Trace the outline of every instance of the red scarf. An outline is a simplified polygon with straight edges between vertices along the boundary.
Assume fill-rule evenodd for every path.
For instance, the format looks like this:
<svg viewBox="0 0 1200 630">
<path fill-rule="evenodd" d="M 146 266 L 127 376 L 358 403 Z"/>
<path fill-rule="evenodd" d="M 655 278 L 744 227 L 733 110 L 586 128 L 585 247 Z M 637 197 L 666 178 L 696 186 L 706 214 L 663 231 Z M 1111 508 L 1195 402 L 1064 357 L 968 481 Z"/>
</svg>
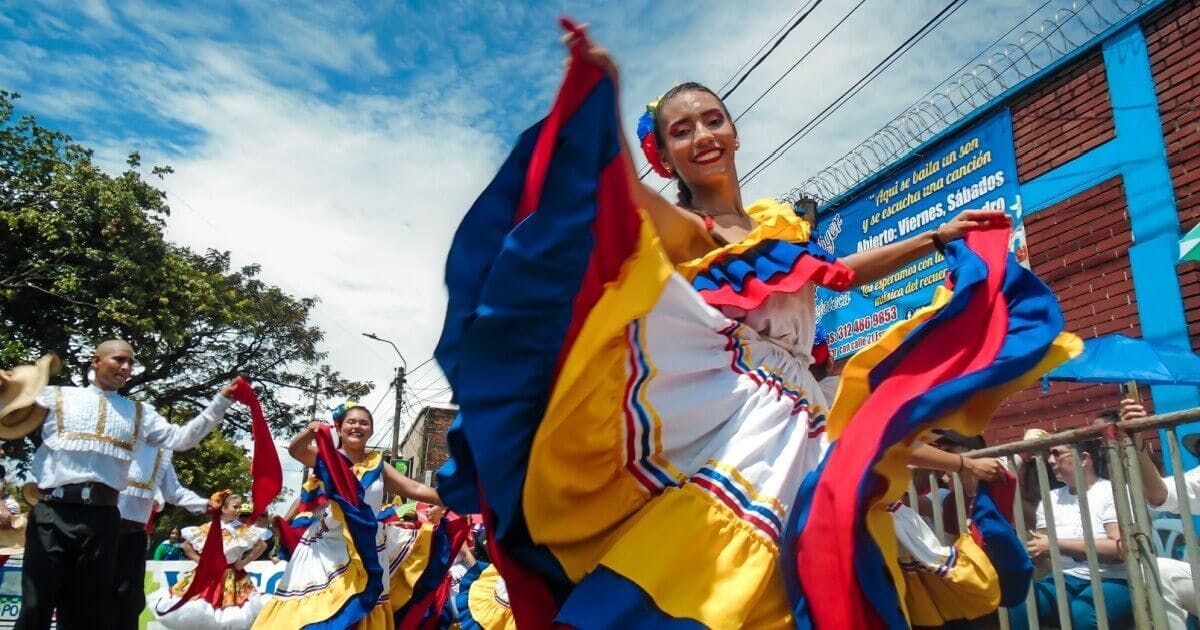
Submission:
<svg viewBox="0 0 1200 630">
<path fill-rule="evenodd" d="M 243 377 L 235 380 L 232 398 L 250 407 L 252 420 L 253 457 L 251 462 L 253 513 L 247 521 L 251 524 L 276 497 L 282 486 L 282 469 L 272 438 L 259 402 L 250 385 Z M 170 613 L 192 599 L 199 597 L 216 607 L 221 601 L 224 574 L 229 565 L 226 560 L 222 532 L 223 526 L 220 520 L 221 506 L 210 508 L 210 524 L 200 558 L 189 588 L 175 605 L 159 615 Z"/>
</svg>

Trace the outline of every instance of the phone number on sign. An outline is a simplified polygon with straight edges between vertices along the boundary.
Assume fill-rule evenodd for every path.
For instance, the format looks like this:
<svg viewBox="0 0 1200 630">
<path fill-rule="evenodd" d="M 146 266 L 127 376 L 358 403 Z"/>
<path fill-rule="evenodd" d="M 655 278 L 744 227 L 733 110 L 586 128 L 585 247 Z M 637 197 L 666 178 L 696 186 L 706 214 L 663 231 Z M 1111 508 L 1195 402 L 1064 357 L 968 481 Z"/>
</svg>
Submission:
<svg viewBox="0 0 1200 630">
<path fill-rule="evenodd" d="M 868 331 L 874 328 L 892 323 L 899 319 L 899 313 L 897 307 L 893 305 L 867 315 L 842 324 L 829 333 L 829 341 L 833 342 L 850 336 Z"/>
</svg>

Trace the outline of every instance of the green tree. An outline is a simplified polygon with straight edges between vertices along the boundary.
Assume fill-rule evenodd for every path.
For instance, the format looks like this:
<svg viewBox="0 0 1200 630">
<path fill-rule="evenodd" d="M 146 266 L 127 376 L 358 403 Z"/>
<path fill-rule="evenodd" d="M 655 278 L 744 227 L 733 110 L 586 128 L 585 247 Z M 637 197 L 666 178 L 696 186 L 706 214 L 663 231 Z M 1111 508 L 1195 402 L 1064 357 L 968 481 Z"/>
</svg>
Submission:
<svg viewBox="0 0 1200 630">
<path fill-rule="evenodd" d="M 92 151 L 73 142 L 69 136 L 40 126 L 32 115 L 14 118 L 15 94 L 0 91 L 0 367 L 28 361 L 47 351 L 54 351 L 65 361 L 60 383 L 86 383 L 91 351 L 99 340 L 119 336 L 134 345 L 140 367 L 124 393 L 154 405 L 168 417 L 181 417 L 195 412 L 237 373 L 254 383 L 274 433 L 282 438 L 302 428 L 312 395 L 322 400 L 357 397 L 368 392 L 371 384 L 346 380 L 326 363 L 326 354 L 318 349 L 324 333 L 309 321 L 314 298 L 297 298 L 260 280 L 257 265 L 232 270 L 228 252 L 210 251 L 199 253 L 164 240 L 163 225 L 170 212 L 165 193 L 144 178 L 138 153 L 130 154 L 126 171 L 112 177 L 92 162 Z M 233 440 L 243 437 L 248 425 L 244 407 L 235 406 L 224 426 Z M 39 437 L 36 432 L 29 439 L 4 445 L 10 455 L 26 462 Z M 172 172 L 167 167 L 154 167 L 149 176 L 160 179 Z M 232 456 L 227 448 L 211 455 Z"/>
<path fill-rule="evenodd" d="M 250 482 L 250 461 L 241 447 L 228 438 L 218 429 L 206 437 L 196 448 L 175 454 L 173 464 L 181 484 L 199 494 L 206 497 L 217 491 L 227 488 L 248 498 Z M 171 528 L 197 524 L 206 521 L 206 516 L 193 514 L 177 507 L 165 506 L 156 520 L 151 536 L 154 543 L 164 539 Z"/>
</svg>

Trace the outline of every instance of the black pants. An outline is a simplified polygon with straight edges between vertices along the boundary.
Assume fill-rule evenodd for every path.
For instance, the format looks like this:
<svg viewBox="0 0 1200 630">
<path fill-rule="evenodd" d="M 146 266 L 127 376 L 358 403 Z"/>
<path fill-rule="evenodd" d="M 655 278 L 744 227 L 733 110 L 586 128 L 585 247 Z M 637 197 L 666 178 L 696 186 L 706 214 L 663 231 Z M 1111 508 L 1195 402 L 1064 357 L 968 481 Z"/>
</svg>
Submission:
<svg viewBox="0 0 1200 630">
<path fill-rule="evenodd" d="M 61 630 L 112 628 L 116 605 L 113 596 L 120 518 L 117 506 L 89 506 L 42 502 L 33 507 L 28 520 L 22 574 L 22 607 L 14 628 L 18 630 L 43 630 L 50 627 L 53 613 L 58 609 L 57 627 Z"/>
<path fill-rule="evenodd" d="M 146 602 L 144 585 L 146 562 L 145 558 L 148 538 L 143 526 L 136 524 L 131 527 L 128 521 L 122 521 L 117 548 L 117 568 L 115 584 L 116 602 L 117 609 L 114 628 L 118 630 L 137 630 L 139 618 Z"/>
</svg>

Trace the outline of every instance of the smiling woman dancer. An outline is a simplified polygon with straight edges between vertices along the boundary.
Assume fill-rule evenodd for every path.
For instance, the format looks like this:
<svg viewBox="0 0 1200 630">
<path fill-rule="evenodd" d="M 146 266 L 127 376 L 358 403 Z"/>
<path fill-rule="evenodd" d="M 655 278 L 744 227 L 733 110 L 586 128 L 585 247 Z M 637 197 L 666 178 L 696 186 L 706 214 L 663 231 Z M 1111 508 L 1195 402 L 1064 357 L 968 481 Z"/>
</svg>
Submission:
<svg viewBox="0 0 1200 630">
<path fill-rule="evenodd" d="M 375 517 L 380 511 L 385 492 L 439 505 L 441 501 L 434 489 L 401 475 L 393 467 L 386 465 L 378 451 L 368 453 L 367 444 L 373 434 L 374 422 L 370 411 L 356 403 L 345 403 L 336 409 L 333 416 L 340 447 L 336 455 L 344 458 L 356 480 L 359 498 L 371 508 L 367 519 L 355 519 L 327 496 L 323 481 L 314 476 L 306 483 L 300 499 L 302 505 L 313 509 L 311 514 L 303 514 L 311 523 L 294 551 L 274 596 L 265 605 L 255 624 L 254 628 L 343 628 L 352 626 L 362 630 L 392 627 L 393 611 L 388 597 L 390 575 L 408 550 L 402 543 L 416 534 L 376 522 Z M 294 459 L 311 468 L 317 468 L 318 450 L 315 440 L 325 424 L 315 420 L 290 443 L 289 452 Z M 372 593 L 371 602 L 360 601 L 365 593 Z"/>
<path fill-rule="evenodd" d="M 900 418 L 872 448 L 853 446 L 860 421 L 831 447 L 825 430 L 829 405 L 810 372 L 817 284 L 842 291 L 883 277 L 900 267 L 945 248 L 955 274 L 960 260 L 971 262 L 973 275 L 956 276 L 956 292 L 942 291 L 939 299 L 974 300 L 949 317 L 955 325 L 999 312 L 997 296 L 1010 222 L 1002 212 L 968 211 L 922 234 L 837 261 L 810 242 L 810 225 L 784 204 L 769 200 L 743 203 L 736 162 L 740 136 L 723 101 L 702 85 L 687 82 L 667 92 L 640 127 L 648 160 L 681 189 L 676 203 L 637 180 L 616 113 L 617 66 L 571 24 L 571 59 L 562 90 L 548 118 L 525 134 L 497 176 L 466 216 L 455 237 L 447 264 L 448 312 L 437 355 L 459 402 L 461 412 L 448 438 L 454 460 L 439 475 L 439 491 L 454 510 L 483 513 L 516 618 L 523 627 L 549 627 L 554 620 L 572 627 L 787 628 L 804 605 L 787 586 L 783 560 L 797 557 L 795 517 L 808 473 L 838 467 L 857 475 L 872 469 L 869 462 L 840 463 L 853 453 L 899 452 L 907 423 L 936 422 L 940 416 Z M 970 345 L 982 335 L 961 334 L 939 349 L 954 357 L 984 356 Z M 853 577 L 824 595 L 850 603 Z M 1037 279 L 1007 267 L 1023 291 L 1036 292 Z M 1024 344 L 1044 356 L 1058 331 Z M 914 338 L 940 340 L 947 328 L 939 321 Z M 1010 382 L 997 377 L 962 393 L 959 405 L 979 389 Z M 904 367 L 909 357 L 930 358 L 923 344 L 893 363 Z M 936 372 L 945 383 L 975 363 Z M 954 300 L 920 312 L 927 317 L 961 304 Z M 836 505 L 838 521 L 865 509 Z"/>
<path fill-rule="evenodd" d="M 196 570 L 187 574 L 172 587 L 161 589 L 148 597 L 148 605 L 159 624 L 166 628 L 185 630 L 244 630 L 250 627 L 262 606 L 261 598 L 245 569 L 246 565 L 260 557 L 267 547 L 262 538 L 263 530 L 248 523 L 242 523 L 237 518 L 244 499 L 230 490 L 223 490 L 211 496 L 210 507 L 219 506 L 222 540 L 227 566 L 220 584 L 222 589 L 190 600 L 177 609 L 172 608 L 188 591 L 196 574 Z M 183 528 L 184 554 L 192 561 L 199 562 L 210 528 L 210 522 L 199 526 Z"/>
</svg>

